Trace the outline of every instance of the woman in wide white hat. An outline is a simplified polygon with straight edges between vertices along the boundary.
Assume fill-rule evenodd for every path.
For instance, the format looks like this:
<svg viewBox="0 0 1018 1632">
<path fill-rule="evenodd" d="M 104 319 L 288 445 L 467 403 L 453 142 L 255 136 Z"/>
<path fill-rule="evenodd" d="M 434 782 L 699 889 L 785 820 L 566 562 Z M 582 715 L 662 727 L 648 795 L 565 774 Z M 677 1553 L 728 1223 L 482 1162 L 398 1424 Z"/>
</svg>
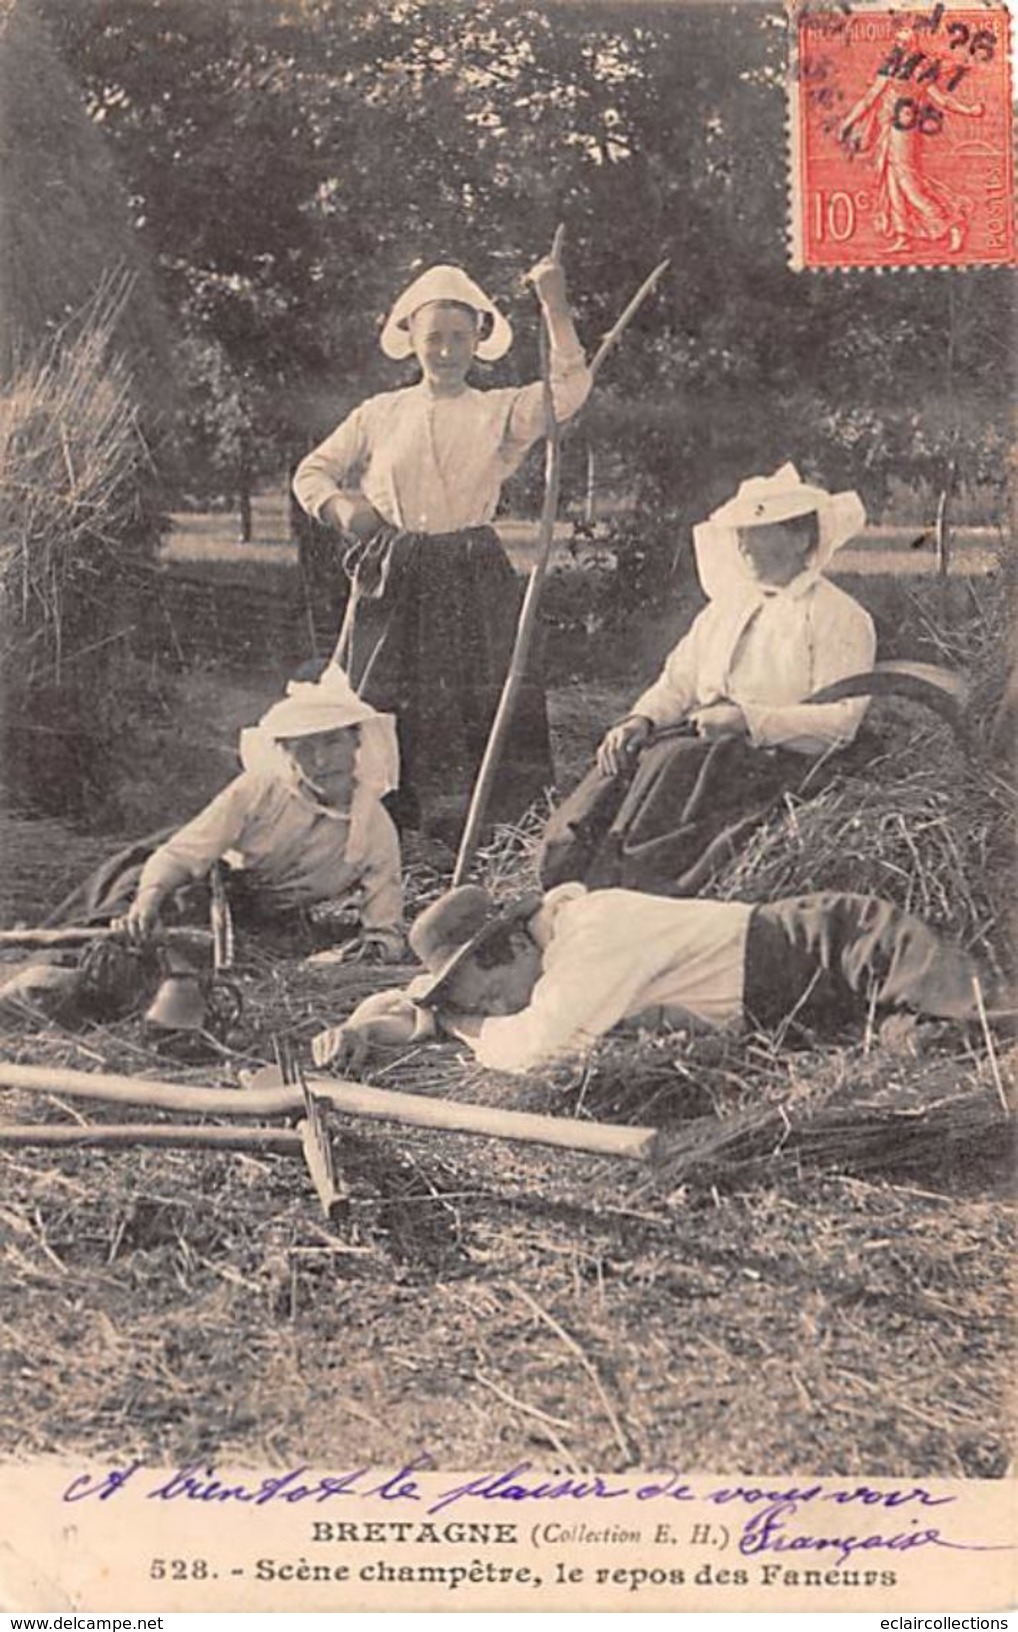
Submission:
<svg viewBox="0 0 1018 1632">
<path fill-rule="evenodd" d="M 204 883 L 217 863 L 238 925 L 272 935 L 283 931 L 287 942 L 306 949 L 332 939 L 350 913 L 359 932 L 337 950 L 343 954 L 397 962 L 404 950 L 401 862 L 397 831 L 382 801 L 399 783 L 395 721 L 358 698 L 342 670 L 332 664 L 317 683 L 291 682 L 284 697 L 240 735 L 241 772 L 200 812 L 180 828 L 141 840 L 109 860 L 50 915 L 49 925 L 118 923 L 133 941 L 144 941 L 162 918 L 208 911 Z"/>
<path fill-rule="evenodd" d="M 855 492 L 833 494 L 803 481 L 791 463 L 771 475 L 743 480 L 735 496 L 693 530 L 698 575 L 708 603 L 667 659 L 660 677 L 603 737 L 594 768 L 554 815 L 545 834 L 541 874 L 545 888 L 578 876 L 589 884 L 620 885 L 678 895 L 697 893 L 786 788 L 817 783 L 816 766 L 852 744 L 867 709 L 867 699 L 812 701 L 825 687 L 871 669 L 876 657 L 875 627 L 864 607 L 822 575 L 836 550 L 864 527 L 866 511 Z"/>
<path fill-rule="evenodd" d="M 504 356 L 513 342 L 509 322 L 479 286 L 459 267 L 438 264 L 415 279 L 396 301 L 381 333 L 381 348 L 394 362 L 416 357 L 422 375 L 416 384 L 368 398 L 298 466 L 293 489 L 304 510 L 345 538 L 350 598 L 335 656 L 363 698 L 397 714 L 402 764 L 400 820 L 454 836 L 463 814 L 505 676 L 519 605 L 519 583 L 492 525 L 502 485 L 546 427 L 543 385 L 478 390 L 468 379 L 475 362 L 492 363 Z M 559 422 L 578 412 L 592 381 L 570 316 L 561 266 L 549 257 L 529 273 L 548 323 L 552 398 Z M 494 815 L 517 814 L 552 780 L 543 690 L 534 680 L 523 691 L 504 761 L 509 775 Z"/>
</svg>

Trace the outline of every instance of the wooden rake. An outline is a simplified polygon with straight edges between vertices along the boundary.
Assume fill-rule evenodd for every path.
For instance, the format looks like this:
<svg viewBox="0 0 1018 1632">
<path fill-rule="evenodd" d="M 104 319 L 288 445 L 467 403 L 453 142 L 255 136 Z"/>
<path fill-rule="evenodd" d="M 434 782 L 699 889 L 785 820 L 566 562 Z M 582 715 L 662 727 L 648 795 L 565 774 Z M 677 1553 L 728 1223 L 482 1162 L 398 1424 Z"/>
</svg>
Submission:
<svg viewBox="0 0 1018 1632">
<path fill-rule="evenodd" d="M 299 1137 L 303 1156 L 326 1220 L 333 1222 L 349 1213 L 349 1192 L 337 1173 L 333 1149 L 320 1102 L 312 1092 L 289 1039 L 272 1038 L 280 1075 L 283 1085 L 298 1088 L 303 1100 L 304 1116 L 298 1123 L 295 1131 Z"/>
</svg>

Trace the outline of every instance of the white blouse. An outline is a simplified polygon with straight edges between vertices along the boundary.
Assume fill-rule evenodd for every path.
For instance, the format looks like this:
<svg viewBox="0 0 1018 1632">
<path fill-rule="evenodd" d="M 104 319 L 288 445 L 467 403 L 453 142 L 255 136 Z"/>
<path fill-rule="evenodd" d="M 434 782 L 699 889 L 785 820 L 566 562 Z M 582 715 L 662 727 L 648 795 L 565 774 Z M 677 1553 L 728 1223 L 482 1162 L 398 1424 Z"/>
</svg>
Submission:
<svg viewBox="0 0 1018 1632">
<path fill-rule="evenodd" d="M 544 431 L 544 392 L 540 382 L 522 387 L 481 391 L 469 386 L 455 396 L 436 396 L 424 380 L 415 386 L 371 397 L 355 409 L 336 430 L 300 463 L 293 484 L 296 496 L 306 512 L 319 519 L 325 502 L 341 489 L 357 488 L 388 524 L 414 532 L 441 535 L 492 521 L 503 481 L 519 466 L 527 450 Z M 592 377 L 579 347 L 566 353 L 554 349 L 551 360 L 551 386 L 557 420 L 563 422 L 576 414 L 589 393 Z"/>
<path fill-rule="evenodd" d="M 733 1028 L 742 1023 L 746 937 L 753 908 L 745 903 L 667 899 L 614 888 L 588 893 L 582 884 L 568 883 L 550 891 L 528 928 L 542 950 L 542 972 L 526 1009 L 511 1015 L 485 1018 L 472 1048 L 482 1066 L 518 1074 L 563 1056 L 581 1053 L 622 1020 L 656 1022 L 664 1018 L 674 1025 L 713 1028 Z"/>
<path fill-rule="evenodd" d="M 872 669 L 876 654 L 876 636 L 871 617 L 859 603 L 825 578 L 806 571 L 785 588 L 769 591 L 751 588 L 708 604 L 667 659 L 660 678 L 634 702 L 631 713 L 645 716 L 658 726 L 677 723 L 694 710 L 725 699 L 739 705 L 746 719 L 751 743 L 758 747 L 781 746 L 810 755 L 851 742 L 868 708 L 868 699 L 817 705 L 802 702 L 810 693 L 847 676 Z"/>
<path fill-rule="evenodd" d="M 372 798 L 362 820 L 362 855 L 351 861 L 349 853 L 351 815 L 321 806 L 301 787 L 264 772 L 245 770 L 147 859 L 139 880 L 138 895 L 155 888 L 161 897 L 188 881 L 204 877 L 215 862 L 224 859 L 248 872 L 269 901 L 279 909 L 341 901 L 358 891 L 360 921 L 364 928 L 396 928 L 402 923 L 403 905 L 400 847 L 396 830 L 382 803 Z"/>
</svg>

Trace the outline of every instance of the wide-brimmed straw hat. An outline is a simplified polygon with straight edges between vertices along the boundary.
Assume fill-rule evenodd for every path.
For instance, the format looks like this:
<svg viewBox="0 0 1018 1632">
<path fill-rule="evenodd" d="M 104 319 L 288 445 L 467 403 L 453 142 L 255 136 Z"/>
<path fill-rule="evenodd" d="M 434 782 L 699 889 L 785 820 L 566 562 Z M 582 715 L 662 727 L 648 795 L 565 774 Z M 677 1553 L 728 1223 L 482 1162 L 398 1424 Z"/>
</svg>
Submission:
<svg viewBox="0 0 1018 1632">
<path fill-rule="evenodd" d="M 749 575 L 738 551 L 738 531 L 815 514 L 818 519 L 818 543 L 810 565 L 820 572 L 839 548 L 864 528 L 866 512 L 857 492 L 846 491 L 833 494 L 803 481 L 790 461 L 771 475 L 749 477 L 741 483 L 734 497 L 710 514 L 709 519 L 693 529 L 698 572 L 705 592 L 712 600 L 735 580 L 746 579 Z"/>
<path fill-rule="evenodd" d="M 485 888 L 470 883 L 447 891 L 420 914 L 409 931 L 408 940 L 411 949 L 429 973 L 418 977 L 413 982 L 413 1001 L 425 1007 L 435 1006 L 441 999 L 453 977 L 467 959 L 501 930 L 533 915 L 540 905 L 541 896 L 534 894 L 510 903 L 497 903 Z"/>
<path fill-rule="evenodd" d="M 381 349 L 392 360 L 403 360 L 413 354 L 409 326 L 413 314 L 423 306 L 438 301 L 454 302 L 471 308 L 484 319 L 476 349 L 476 356 L 483 361 L 496 361 L 509 351 L 513 336 L 511 325 L 478 285 L 461 268 L 448 264 L 441 264 L 432 267 L 419 276 L 399 295 L 385 323 L 380 339 Z"/>
<path fill-rule="evenodd" d="M 343 668 L 330 663 L 316 682 L 289 682 L 286 696 L 270 707 L 256 726 L 242 730 L 238 746 L 244 770 L 282 777 L 285 782 L 299 777 L 283 744 L 291 740 L 355 726 L 360 732 L 354 771 L 359 792 L 379 800 L 399 785 L 399 754 L 394 715 L 377 711 L 356 694 Z M 361 835 L 352 829 L 348 857 L 361 843 Z M 355 808 L 354 827 L 360 822 Z"/>
<path fill-rule="evenodd" d="M 316 682 L 289 682 L 285 697 L 271 706 L 261 719 L 257 729 L 265 736 L 274 740 L 293 739 L 361 724 L 377 717 L 377 712 L 355 693 L 345 672 L 337 665 L 329 664 Z"/>
</svg>

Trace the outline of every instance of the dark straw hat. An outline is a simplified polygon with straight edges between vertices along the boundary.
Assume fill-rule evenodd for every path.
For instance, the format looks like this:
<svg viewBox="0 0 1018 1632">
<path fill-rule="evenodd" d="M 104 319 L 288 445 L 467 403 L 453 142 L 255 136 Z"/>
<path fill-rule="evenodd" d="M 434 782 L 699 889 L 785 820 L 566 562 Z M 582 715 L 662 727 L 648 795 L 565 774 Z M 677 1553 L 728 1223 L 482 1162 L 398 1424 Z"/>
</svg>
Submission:
<svg viewBox="0 0 1018 1632">
<path fill-rule="evenodd" d="M 449 890 L 423 911 L 414 922 L 408 934 L 410 949 L 431 974 L 431 980 L 421 977 L 414 984 L 414 1001 L 424 1007 L 437 1006 L 458 969 L 480 947 L 502 930 L 532 915 L 540 905 L 541 897 L 534 894 L 512 903 L 496 903 L 487 890 L 478 885 L 468 884 Z"/>
</svg>

